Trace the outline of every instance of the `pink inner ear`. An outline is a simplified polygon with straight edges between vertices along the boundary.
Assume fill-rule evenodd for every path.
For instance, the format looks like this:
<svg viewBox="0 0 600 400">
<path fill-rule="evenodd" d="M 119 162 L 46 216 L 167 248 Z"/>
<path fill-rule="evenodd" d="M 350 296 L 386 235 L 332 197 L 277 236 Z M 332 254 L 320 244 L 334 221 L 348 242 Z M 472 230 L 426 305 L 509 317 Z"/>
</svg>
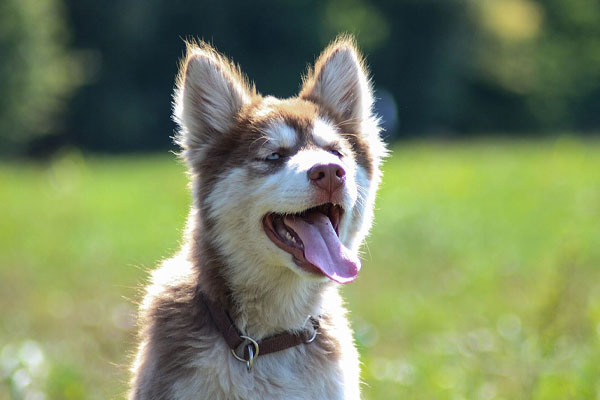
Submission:
<svg viewBox="0 0 600 400">
<path fill-rule="evenodd" d="M 372 104 L 372 96 L 367 76 L 356 51 L 351 44 L 343 44 L 338 48 L 326 49 L 317 62 L 314 75 L 306 83 L 300 95 L 303 98 L 322 104 L 335 111 L 345 120 L 361 120 L 368 118 Z"/>
<path fill-rule="evenodd" d="M 176 94 L 175 117 L 187 132 L 183 142 L 195 146 L 202 144 L 208 139 L 210 134 L 217 132 L 224 133 L 230 128 L 237 114 L 244 105 L 251 102 L 252 97 L 256 94 L 238 68 L 206 44 L 198 46 L 190 46 L 184 68 L 181 73 Z"/>
</svg>

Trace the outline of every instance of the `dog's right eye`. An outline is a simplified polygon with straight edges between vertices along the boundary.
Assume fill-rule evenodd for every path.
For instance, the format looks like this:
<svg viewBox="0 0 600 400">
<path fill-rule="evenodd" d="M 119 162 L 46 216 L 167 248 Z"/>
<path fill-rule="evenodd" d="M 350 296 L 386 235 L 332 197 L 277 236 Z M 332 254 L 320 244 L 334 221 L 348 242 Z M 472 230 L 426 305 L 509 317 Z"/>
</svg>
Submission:
<svg viewBox="0 0 600 400">
<path fill-rule="evenodd" d="M 276 152 L 274 152 L 270 154 L 264 159 L 268 161 L 272 161 L 279 160 L 281 158 L 281 154 Z"/>
</svg>

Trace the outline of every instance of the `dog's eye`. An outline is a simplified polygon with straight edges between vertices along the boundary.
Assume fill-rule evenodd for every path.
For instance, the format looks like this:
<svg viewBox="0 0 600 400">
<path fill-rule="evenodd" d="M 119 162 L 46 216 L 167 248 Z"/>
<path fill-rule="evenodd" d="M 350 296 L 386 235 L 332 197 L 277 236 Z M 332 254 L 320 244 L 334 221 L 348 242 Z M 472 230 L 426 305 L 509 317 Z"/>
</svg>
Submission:
<svg viewBox="0 0 600 400">
<path fill-rule="evenodd" d="M 340 158 L 344 157 L 343 156 L 343 154 L 339 151 L 336 149 L 330 149 L 329 151 L 336 156 Z"/>
<path fill-rule="evenodd" d="M 276 152 L 274 152 L 270 154 L 265 158 L 265 160 L 270 161 L 279 160 L 281 158 L 281 154 Z"/>
</svg>

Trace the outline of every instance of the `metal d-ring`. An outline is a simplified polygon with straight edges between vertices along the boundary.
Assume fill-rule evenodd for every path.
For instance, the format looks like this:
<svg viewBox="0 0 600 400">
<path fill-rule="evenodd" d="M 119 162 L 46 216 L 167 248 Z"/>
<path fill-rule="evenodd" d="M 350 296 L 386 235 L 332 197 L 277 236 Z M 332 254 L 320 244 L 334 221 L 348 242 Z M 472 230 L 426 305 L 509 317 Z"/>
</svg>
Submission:
<svg viewBox="0 0 600 400">
<path fill-rule="evenodd" d="M 307 344 L 312 343 L 315 339 L 317 335 L 317 333 L 318 333 L 316 328 L 314 328 L 313 331 L 313 333 L 312 337 L 305 342 Z"/>
<path fill-rule="evenodd" d="M 311 338 L 304 342 L 306 344 L 312 343 L 315 339 L 318 333 L 318 328 L 313 324 L 313 334 Z M 307 324 L 305 323 L 309 321 L 313 322 L 313 317 L 309 315 L 306 319 L 304 323 L 305 326 Z"/>
<path fill-rule="evenodd" d="M 246 361 L 247 372 L 250 372 L 253 366 L 254 358 L 252 347 L 249 344 L 248 347 L 249 360 Z"/>
<path fill-rule="evenodd" d="M 241 338 L 251 342 L 247 345 L 249 357 L 248 361 L 244 358 L 240 357 L 236 354 L 235 349 L 231 349 L 232 354 L 238 361 L 246 363 L 247 371 L 250 372 L 253 366 L 254 359 L 259 356 L 259 345 L 257 341 L 252 338 L 248 336 L 240 335 Z M 254 349 L 257 352 L 254 354 Z"/>
</svg>

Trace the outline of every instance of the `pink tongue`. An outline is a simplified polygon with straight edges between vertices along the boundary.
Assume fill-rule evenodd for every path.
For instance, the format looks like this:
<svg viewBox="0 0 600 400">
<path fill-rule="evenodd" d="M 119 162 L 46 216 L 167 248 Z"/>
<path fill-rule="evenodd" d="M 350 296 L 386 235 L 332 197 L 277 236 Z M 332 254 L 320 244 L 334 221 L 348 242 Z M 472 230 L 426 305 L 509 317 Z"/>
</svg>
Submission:
<svg viewBox="0 0 600 400">
<path fill-rule="evenodd" d="M 336 233 L 328 217 L 320 212 L 313 212 L 301 218 L 296 217 L 286 216 L 284 221 L 286 225 L 294 230 L 303 242 L 304 246 L 304 255 L 307 261 L 315 266 L 331 279 L 339 283 L 343 284 L 352 282 L 357 276 L 360 268 L 360 260 L 347 248 L 340 242 Z"/>
</svg>

